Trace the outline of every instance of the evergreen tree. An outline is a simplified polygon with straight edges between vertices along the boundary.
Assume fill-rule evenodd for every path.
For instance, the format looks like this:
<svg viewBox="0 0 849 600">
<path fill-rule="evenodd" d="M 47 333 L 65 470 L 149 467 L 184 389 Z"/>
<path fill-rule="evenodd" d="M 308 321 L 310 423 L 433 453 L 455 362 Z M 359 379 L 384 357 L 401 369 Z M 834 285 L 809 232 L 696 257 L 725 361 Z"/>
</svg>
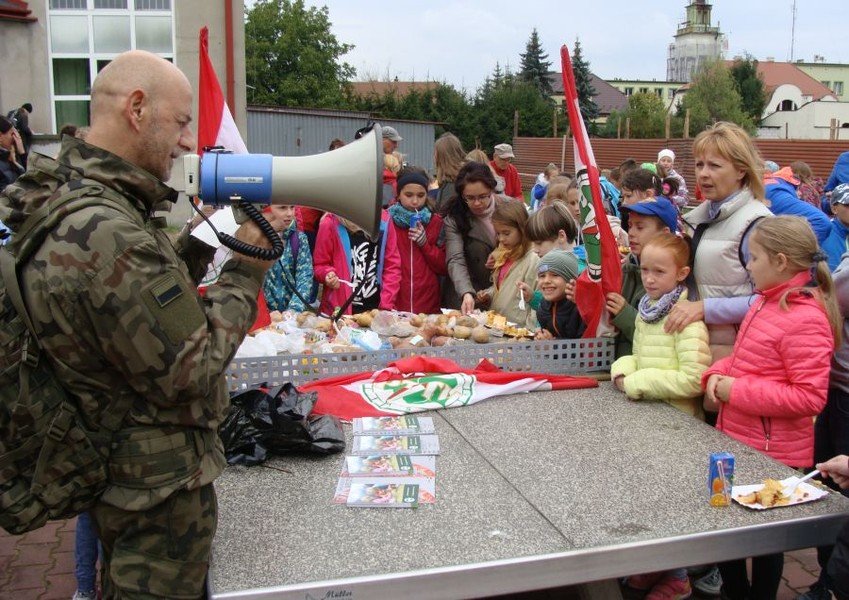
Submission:
<svg viewBox="0 0 849 600">
<path fill-rule="evenodd" d="M 744 59 L 735 61 L 731 68 L 731 73 L 735 81 L 737 89 L 741 97 L 742 108 L 752 119 L 755 124 L 759 123 L 763 117 L 763 113 L 767 100 L 763 79 L 759 75 L 757 69 L 757 61 L 748 54 Z"/>
<path fill-rule="evenodd" d="M 511 142 L 513 135 L 514 112 L 519 111 L 519 127 L 518 132 L 519 136 L 545 137 L 551 135 L 552 104 L 547 98 L 543 98 L 537 89 L 531 84 L 516 77 L 510 76 L 502 79 L 501 84 L 488 90 L 480 89 L 476 97 L 473 108 L 475 123 L 475 131 L 482 147 L 490 149 L 498 143 Z M 475 145 L 460 137 L 469 148 Z"/>
<path fill-rule="evenodd" d="M 522 80 L 531 84 L 538 89 L 543 96 L 547 98 L 551 96 L 553 92 L 551 84 L 547 76 L 552 63 L 548 60 L 548 54 L 544 54 L 540 42 L 537 30 L 534 28 L 530 37 L 526 45 L 526 52 L 520 55 L 520 69 L 519 76 Z"/>
<path fill-rule="evenodd" d="M 593 98 L 597 93 L 591 82 L 591 75 L 589 62 L 583 59 L 580 42 L 577 38 L 571 58 L 575 81 L 579 102 L 580 110 L 586 126 L 589 131 L 591 124 L 600 114 L 599 109 Z"/>
<path fill-rule="evenodd" d="M 688 108 L 690 112 L 690 135 L 695 135 L 717 121 L 729 121 L 738 124 L 752 134 L 755 130 L 755 124 L 751 116 L 743 110 L 741 96 L 737 89 L 735 80 L 730 70 L 723 61 L 717 60 L 703 64 L 697 73 L 679 108 L 678 116 L 683 116 Z"/>
</svg>

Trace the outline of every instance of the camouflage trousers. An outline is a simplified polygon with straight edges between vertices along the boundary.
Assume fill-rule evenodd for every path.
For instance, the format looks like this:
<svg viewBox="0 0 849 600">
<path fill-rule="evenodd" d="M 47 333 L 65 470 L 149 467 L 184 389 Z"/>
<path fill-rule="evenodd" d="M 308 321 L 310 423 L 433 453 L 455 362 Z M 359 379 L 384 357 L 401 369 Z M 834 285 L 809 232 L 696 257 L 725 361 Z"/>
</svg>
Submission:
<svg viewBox="0 0 849 600">
<path fill-rule="evenodd" d="M 197 489 L 177 491 L 164 502 L 146 511 L 127 511 L 102 503 L 95 506 L 91 511 L 103 549 L 102 565 L 103 599 L 139 599 L 158 598 L 193 599 L 205 597 L 205 586 L 212 540 L 217 526 L 217 502 L 213 485 L 209 484 Z"/>
</svg>

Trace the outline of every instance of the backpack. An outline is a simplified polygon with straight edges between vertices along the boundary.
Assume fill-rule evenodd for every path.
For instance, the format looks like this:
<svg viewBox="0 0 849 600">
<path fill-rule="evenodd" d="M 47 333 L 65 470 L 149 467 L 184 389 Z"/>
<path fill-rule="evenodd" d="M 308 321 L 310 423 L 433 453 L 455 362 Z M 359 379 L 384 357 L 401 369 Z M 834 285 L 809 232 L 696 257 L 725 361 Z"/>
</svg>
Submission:
<svg viewBox="0 0 849 600">
<path fill-rule="evenodd" d="M 130 216 L 131 211 L 122 197 L 100 184 L 87 180 L 78 180 L 65 185 L 64 194 L 41 207 L 27 218 L 10 243 L 0 249 L 0 527 L 15 535 L 41 527 L 47 520 L 69 518 L 90 508 L 105 490 L 108 482 L 108 460 L 113 433 L 119 429 L 132 404 L 132 393 L 118 391 L 95 417 L 96 429 L 88 427 L 74 398 L 66 391 L 46 356 L 42 353 L 37 332 L 26 309 L 20 287 L 19 270 L 40 247 L 50 232 L 66 216 L 81 209 L 94 206 L 108 206 Z M 133 216 L 141 222 L 141 214 Z"/>
</svg>

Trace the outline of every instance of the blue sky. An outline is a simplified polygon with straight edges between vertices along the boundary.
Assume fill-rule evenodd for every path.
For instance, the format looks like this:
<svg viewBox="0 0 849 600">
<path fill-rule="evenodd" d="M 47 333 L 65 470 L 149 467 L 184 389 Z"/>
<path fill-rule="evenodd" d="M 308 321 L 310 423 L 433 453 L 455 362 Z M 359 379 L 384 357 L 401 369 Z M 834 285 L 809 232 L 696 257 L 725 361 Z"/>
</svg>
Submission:
<svg viewBox="0 0 849 600">
<path fill-rule="evenodd" d="M 498 62 L 516 68 L 532 29 L 537 27 L 543 47 L 559 71 L 559 47 L 565 43 L 571 48 L 578 36 L 593 71 L 604 79 L 620 78 L 665 79 L 668 48 L 678 23 L 684 21 L 687 0 L 606 0 L 579 3 L 574 0 L 427 0 L 305 0 L 308 6 L 328 6 L 333 31 L 339 40 L 357 46 L 344 59 L 358 70 L 358 79 L 397 77 L 402 80 L 440 80 L 471 91 L 477 88 Z M 791 22 L 791 0 L 764 1 L 714 0 L 712 17 L 728 38 L 728 57 L 747 52 L 760 59 L 771 57 L 783 62 L 790 58 Z M 849 37 L 846 33 L 846 18 L 849 14 L 846 0 L 798 0 L 794 58 L 811 61 L 816 53 L 825 57 L 828 62 L 849 62 Z"/>
</svg>

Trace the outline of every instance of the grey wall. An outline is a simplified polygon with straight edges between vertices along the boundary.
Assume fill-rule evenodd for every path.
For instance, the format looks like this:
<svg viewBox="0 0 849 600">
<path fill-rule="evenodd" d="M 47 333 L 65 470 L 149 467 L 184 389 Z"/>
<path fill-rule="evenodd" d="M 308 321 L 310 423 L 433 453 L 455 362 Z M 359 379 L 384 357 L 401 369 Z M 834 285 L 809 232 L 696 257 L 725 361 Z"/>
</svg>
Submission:
<svg viewBox="0 0 849 600">
<path fill-rule="evenodd" d="M 354 132 L 368 124 L 369 114 L 343 111 L 283 109 L 256 107 L 247 107 L 247 147 L 251 153 L 266 153 L 278 156 L 300 156 L 327 152 L 331 139 L 338 138 L 347 142 L 353 140 Z M 409 164 L 423 167 L 429 172 L 433 172 L 433 148 L 435 136 L 434 125 L 430 123 L 382 120 L 380 125 L 390 125 L 396 128 L 403 139 L 398 148 Z"/>
</svg>

